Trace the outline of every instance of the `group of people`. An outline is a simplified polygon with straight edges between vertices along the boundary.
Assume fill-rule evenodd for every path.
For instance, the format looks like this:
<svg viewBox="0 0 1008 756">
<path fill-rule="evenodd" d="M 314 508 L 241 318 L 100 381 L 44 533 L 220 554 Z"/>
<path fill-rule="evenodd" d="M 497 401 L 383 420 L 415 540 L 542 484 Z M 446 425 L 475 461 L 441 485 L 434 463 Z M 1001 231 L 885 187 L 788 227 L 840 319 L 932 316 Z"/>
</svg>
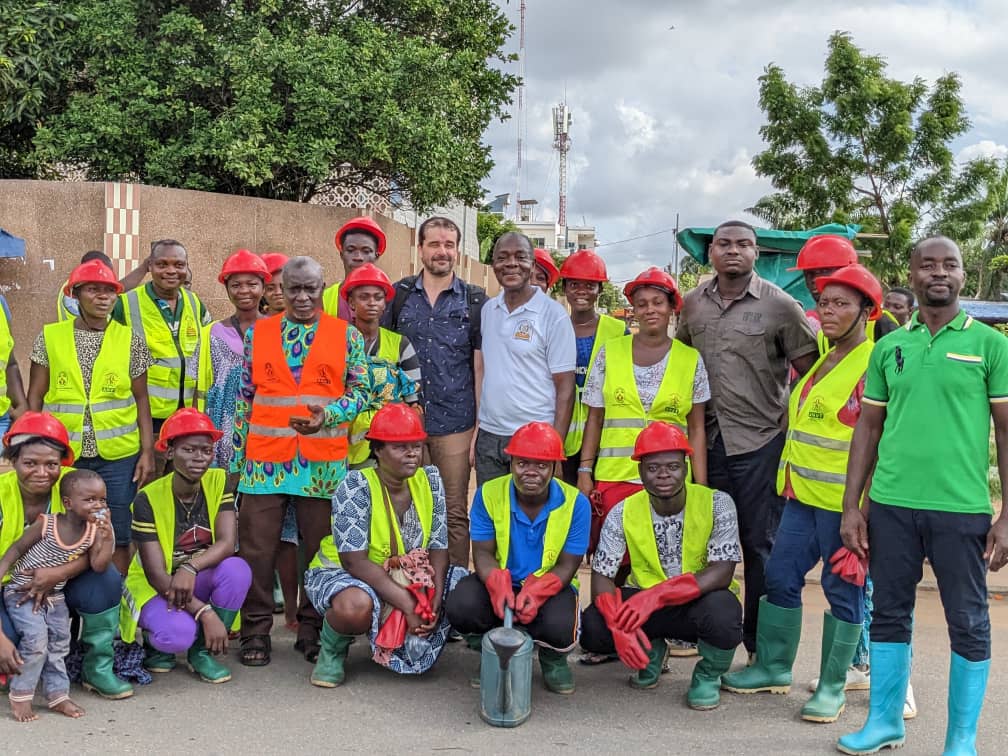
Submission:
<svg viewBox="0 0 1008 756">
<path fill-rule="evenodd" d="M 826 600 L 820 673 L 800 716 L 812 722 L 834 722 L 844 710 L 846 689 L 870 688 L 869 721 L 837 746 L 854 755 L 901 745 L 915 708 L 909 682 L 914 591 L 926 557 L 937 574 L 952 645 L 946 754 L 972 753 L 991 655 L 984 572 L 1008 562 L 1008 519 L 992 521 L 986 469 L 992 416 L 1001 477 L 1008 480 L 1008 341 L 961 312 L 962 260 L 956 244 L 943 237 L 924 238 L 911 253 L 908 289 L 883 290 L 845 237 L 813 236 L 797 258 L 817 307 L 810 312 L 753 270 L 759 251 L 754 228 L 735 220 L 717 226 L 708 251 L 715 276 L 684 295 L 668 272 L 650 267 L 624 287 L 637 328 L 595 310 L 607 269 L 593 250 L 576 250 L 559 267 L 521 233 L 504 233 L 492 247 L 491 264 L 501 290 L 494 298 L 455 275 L 462 232 L 449 218 L 431 217 L 417 231 L 421 273 L 393 283 L 377 264 L 387 244 L 380 226 L 364 216 L 347 222 L 334 236 L 345 277 L 328 288 L 317 260 L 237 250 L 218 275 L 235 310 L 216 322 L 190 288 L 186 250 L 175 240 L 156 241 L 142 271 L 121 283 L 100 253 L 89 253 L 67 279 L 57 321 L 43 328 L 32 350 L 27 394 L 11 350 L 8 310 L 0 320 L 0 347 L 6 346 L 4 448 L 14 470 L 0 476 L 0 567 L 5 583 L 0 659 L 15 719 L 33 719 L 31 703 L 40 678 L 50 708 L 77 717 L 65 670 L 69 609 L 81 618 L 82 683 L 107 698 L 129 697 L 133 687 L 113 673 L 113 638 L 143 645 L 146 670 L 167 673 L 184 652 L 188 667 L 207 683 L 226 682 L 232 675 L 217 657 L 238 632 L 244 666 L 270 664 L 274 609 L 282 602 L 314 685 L 329 689 L 345 682 L 348 647 L 364 634 L 374 661 L 400 674 L 423 674 L 459 633 L 474 650 L 509 610 L 536 643 L 545 688 L 561 695 L 576 689 L 568 655 L 580 641 L 586 663 L 621 659 L 638 689 L 656 687 L 669 652 L 698 655 L 686 699 L 692 709 L 715 709 L 721 693 L 788 692 L 803 621 L 801 599 L 806 573 L 822 560 Z M 591 566 L 590 600 L 582 611 L 577 573 L 586 558 Z M 748 653 L 748 665 L 730 672 L 740 642 Z M 478 488 L 470 503 L 467 486 L 474 469 Z"/>
</svg>

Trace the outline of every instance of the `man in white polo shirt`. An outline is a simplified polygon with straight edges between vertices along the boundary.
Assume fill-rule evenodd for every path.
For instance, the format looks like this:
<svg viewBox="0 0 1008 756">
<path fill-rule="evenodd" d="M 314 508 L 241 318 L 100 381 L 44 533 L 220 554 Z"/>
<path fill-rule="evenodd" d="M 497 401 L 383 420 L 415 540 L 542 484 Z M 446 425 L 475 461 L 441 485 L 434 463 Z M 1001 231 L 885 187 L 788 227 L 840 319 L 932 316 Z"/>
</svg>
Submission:
<svg viewBox="0 0 1008 756">
<path fill-rule="evenodd" d="M 535 420 L 550 423 L 563 436 L 569 427 L 574 397 L 576 352 L 574 331 L 567 313 L 562 306 L 531 283 L 534 254 L 531 241 L 522 233 L 510 232 L 501 236 L 494 245 L 491 262 L 502 291 L 484 305 L 482 312 L 482 357 L 484 364 L 482 388 L 478 404 L 478 430 L 475 442 L 475 466 L 478 485 L 510 472 L 510 460 L 504 449 L 517 428 Z"/>
</svg>

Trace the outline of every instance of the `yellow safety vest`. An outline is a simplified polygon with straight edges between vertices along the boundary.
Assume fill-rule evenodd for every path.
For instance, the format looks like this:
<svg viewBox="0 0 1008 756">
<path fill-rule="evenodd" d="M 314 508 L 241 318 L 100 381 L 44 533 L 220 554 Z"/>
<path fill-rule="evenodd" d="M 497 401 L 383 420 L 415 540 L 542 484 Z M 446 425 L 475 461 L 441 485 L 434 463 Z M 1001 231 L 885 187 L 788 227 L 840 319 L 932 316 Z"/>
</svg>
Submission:
<svg viewBox="0 0 1008 756">
<path fill-rule="evenodd" d="M 609 341 L 606 345 L 604 391 L 605 415 L 595 469 L 596 480 L 611 482 L 631 481 L 638 477 L 638 465 L 631 458 L 637 436 L 649 423 L 660 420 L 675 424 L 686 433 L 687 416 L 692 408 L 693 386 L 700 352 L 673 338 L 661 384 L 650 409 L 645 413 L 636 384 L 632 354 L 633 336 L 624 336 Z"/>
<path fill-rule="evenodd" d="M 194 392 L 195 407 L 202 412 L 206 412 L 206 399 L 207 393 L 213 384 L 214 378 L 211 356 L 210 339 L 210 332 L 212 324 L 201 327 L 200 333 L 197 380 Z"/>
<path fill-rule="evenodd" d="M 588 414 L 589 408 L 582 403 L 583 388 L 576 388 L 570 426 L 565 439 L 564 448 L 565 454 L 569 456 L 578 452 L 582 446 L 583 433 Z M 613 339 L 621 337 L 625 334 L 626 327 L 624 322 L 606 315 L 601 315 L 598 322 L 591 354 L 588 363 L 585 381 L 586 383 L 601 346 Z"/>
<path fill-rule="evenodd" d="M 628 577 L 628 585 L 644 589 L 650 588 L 668 579 L 662 567 L 652 520 L 650 496 L 645 489 L 628 497 L 623 503 L 622 524 L 630 560 L 631 573 Z M 684 508 L 682 552 L 681 557 L 683 574 L 690 573 L 696 574 L 706 568 L 708 563 L 707 554 L 708 544 L 713 527 L 713 504 L 714 490 L 701 485 L 686 482 L 686 503 Z M 739 596 L 739 585 L 734 578 L 729 587 L 734 595 Z"/>
<path fill-rule="evenodd" d="M 15 471 L 11 470 L 0 475 L 0 554 L 5 553 L 10 546 L 20 537 L 25 529 L 23 500 Z M 60 513 L 64 511 L 59 494 L 59 479 L 73 468 L 61 467 L 59 478 L 51 490 L 49 507 L 47 513 L 53 514 Z M 7 583 L 10 578 L 9 574 L 4 574 L 0 582 Z"/>
<path fill-rule="evenodd" d="M 14 345 L 9 323 L 6 314 L 0 305 L 0 416 L 5 415 L 10 408 L 11 402 L 7 395 L 6 371 Z"/>
<path fill-rule="evenodd" d="M 339 292 L 341 283 L 337 283 L 325 288 L 323 295 L 323 311 L 334 317 L 340 317 L 338 313 L 340 298 Z"/>
<path fill-rule="evenodd" d="M 803 403 L 799 406 L 803 388 L 827 358 L 823 354 L 791 391 L 788 414 L 788 430 L 777 474 L 777 493 L 783 493 L 789 468 L 791 485 L 797 499 L 803 503 L 832 511 L 841 511 L 849 449 L 854 429 L 839 421 L 838 413 L 845 406 L 858 382 L 865 373 L 873 346 L 872 342 L 866 340 L 847 355 L 828 373 L 813 385 Z"/>
<path fill-rule="evenodd" d="M 373 467 L 360 471 L 367 480 L 371 497 L 371 512 L 368 551 L 368 559 L 380 567 L 391 555 L 391 540 L 394 532 L 399 555 L 406 553 L 397 519 L 393 513 L 391 531 L 377 472 Z M 417 511 L 423 533 L 422 548 L 427 548 L 432 530 L 434 501 L 429 479 L 424 468 L 420 467 L 407 481 L 413 504 Z M 343 568 L 331 534 L 324 537 L 320 544 L 320 548 L 308 568 Z"/>
<path fill-rule="evenodd" d="M 820 356 L 824 355 L 830 350 L 831 346 L 826 336 L 821 329 L 816 334 Z M 874 344 L 876 340 L 875 337 L 875 327 L 878 320 L 873 321 L 868 321 L 866 325 L 866 334 L 868 341 Z M 886 317 L 895 323 L 898 323 L 894 315 L 886 310 L 882 310 L 882 317 Z"/>
<path fill-rule="evenodd" d="M 173 472 L 158 479 L 140 490 L 148 497 L 154 517 L 158 540 L 164 559 L 166 572 L 172 575 L 172 563 L 175 541 L 175 500 L 172 490 Z M 123 641 L 130 644 L 135 638 L 141 609 L 149 600 L 157 595 L 155 589 L 149 584 L 138 551 L 131 561 L 124 583 L 122 599 L 120 605 L 120 630 Z M 210 468 L 201 479 L 201 487 L 207 503 L 211 533 L 216 539 L 216 518 L 223 498 L 227 474 L 223 469 Z"/>
<path fill-rule="evenodd" d="M 377 410 L 368 410 L 359 414 L 350 426 L 350 443 L 348 455 L 348 463 L 354 465 L 360 464 L 367 460 L 370 454 L 370 443 L 365 437 L 370 428 L 371 422 Z M 399 360 L 402 335 L 380 327 L 379 334 L 379 344 L 377 360 L 382 361 L 392 366 L 396 366 Z"/>
<path fill-rule="evenodd" d="M 511 488 L 513 484 L 512 475 L 508 474 L 488 481 L 482 485 L 482 496 L 485 508 L 494 525 L 495 537 L 495 556 L 501 570 L 506 568 L 509 554 L 511 522 Z M 539 578 L 555 566 L 569 535 L 576 499 L 579 494 L 578 489 L 554 478 L 553 482 L 559 485 L 564 495 L 564 503 L 551 511 L 548 516 L 543 541 L 543 555 L 540 568 L 533 573 Z M 576 590 L 580 587 L 578 581 L 575 577 L 571 583 Z"/>
<path fill-rule="evenodd" d="M 183 286 L 178 293 L 183 306 L 179 319 L 178 348 L 175 343 L 170 329 L 157 305 L 148 294 L 144 286 L 122 294 L 126 322 L 148 345 L 155 361 L 148 373 L 148 391 L 153 419 L 166 419 L 179 408 L 179 387 L 183 386 L 183 406 L 193 405 L 196 380 L 183 373 L 183 363 L 194 356 L 201 333 L 200 309 L 199 301 L 193 293 Z"/>
<path fill-rule="evenodd" d="M 92 368 L 90 392 L 86 394 L 75 342 L 73 319 L 46 325 L 42 331 L 49 363 L 49 387 L 43 399 L 45 411 L 50 412 L 66 426 L 75 456 L 80 456 L 85 408 L 89 408 L 99 455 L 108 460 L 121 459 L 137 453 L 140 449 L 137 408 L 132 391 L 132 380 L 130 376 L 131 330 L 115 321 L 107 323 L 98 355 Z"/>
</svg>

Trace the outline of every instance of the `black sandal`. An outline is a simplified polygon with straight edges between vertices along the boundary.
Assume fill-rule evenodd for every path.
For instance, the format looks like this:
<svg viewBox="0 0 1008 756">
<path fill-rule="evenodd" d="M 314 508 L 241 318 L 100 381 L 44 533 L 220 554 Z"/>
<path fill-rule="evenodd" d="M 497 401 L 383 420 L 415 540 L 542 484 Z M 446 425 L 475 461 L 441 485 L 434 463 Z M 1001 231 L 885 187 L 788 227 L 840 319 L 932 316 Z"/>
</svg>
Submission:
<svg viewBox="0 0 1008 756">
<path fill-rule="evenodd" d="M 240 661 L 244 666 L 255 667 L 267 666 L 271 660 L 271 637 L 268 635 L 252 635 L 241 638 L 241 646 Z"/>
</svg>

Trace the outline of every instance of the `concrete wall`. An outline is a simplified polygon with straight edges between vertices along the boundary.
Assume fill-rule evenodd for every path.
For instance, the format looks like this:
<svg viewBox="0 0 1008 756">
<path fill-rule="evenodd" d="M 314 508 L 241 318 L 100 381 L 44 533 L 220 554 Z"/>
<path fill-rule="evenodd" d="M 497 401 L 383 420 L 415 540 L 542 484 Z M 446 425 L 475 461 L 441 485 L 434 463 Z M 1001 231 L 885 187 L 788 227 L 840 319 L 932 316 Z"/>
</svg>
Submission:
<svg viewBox="0 0 1008 756">
<path fill-rule="evenodd" d="M 327 282 L 342 280 L 342 269 L 332 240 L 337 227 L 362 211 L 140 185 L 27 181 L 0 181 L 0 227 L 26 240 L 25 260 L 0 259 L 0 289 L 12 308 L 15 349 L 27 384 L 28 356 L 32 342 L 44 324 L 55 319 L 57 292 L 85 250 L 104 249 L 124 274 L 145 257 L 152 241 L 169 236 L 185 243 L 194 277 L 193 288 L 217 318 L 228 316 L 232 308 L 216 278 L 225 257 L 242 246 L 256 252 L 277 251 L 290 255 L 311 255 L 325 266 Z M 376 219 L 388 236 L 388 249 L 378 262 L 394 281 L 420 270 L 413 229 L 380 215 Z M 498 286 L 490 268 L 463 254 L 458 269 L 459 276 L 496 294 Z"/>
</svg>

